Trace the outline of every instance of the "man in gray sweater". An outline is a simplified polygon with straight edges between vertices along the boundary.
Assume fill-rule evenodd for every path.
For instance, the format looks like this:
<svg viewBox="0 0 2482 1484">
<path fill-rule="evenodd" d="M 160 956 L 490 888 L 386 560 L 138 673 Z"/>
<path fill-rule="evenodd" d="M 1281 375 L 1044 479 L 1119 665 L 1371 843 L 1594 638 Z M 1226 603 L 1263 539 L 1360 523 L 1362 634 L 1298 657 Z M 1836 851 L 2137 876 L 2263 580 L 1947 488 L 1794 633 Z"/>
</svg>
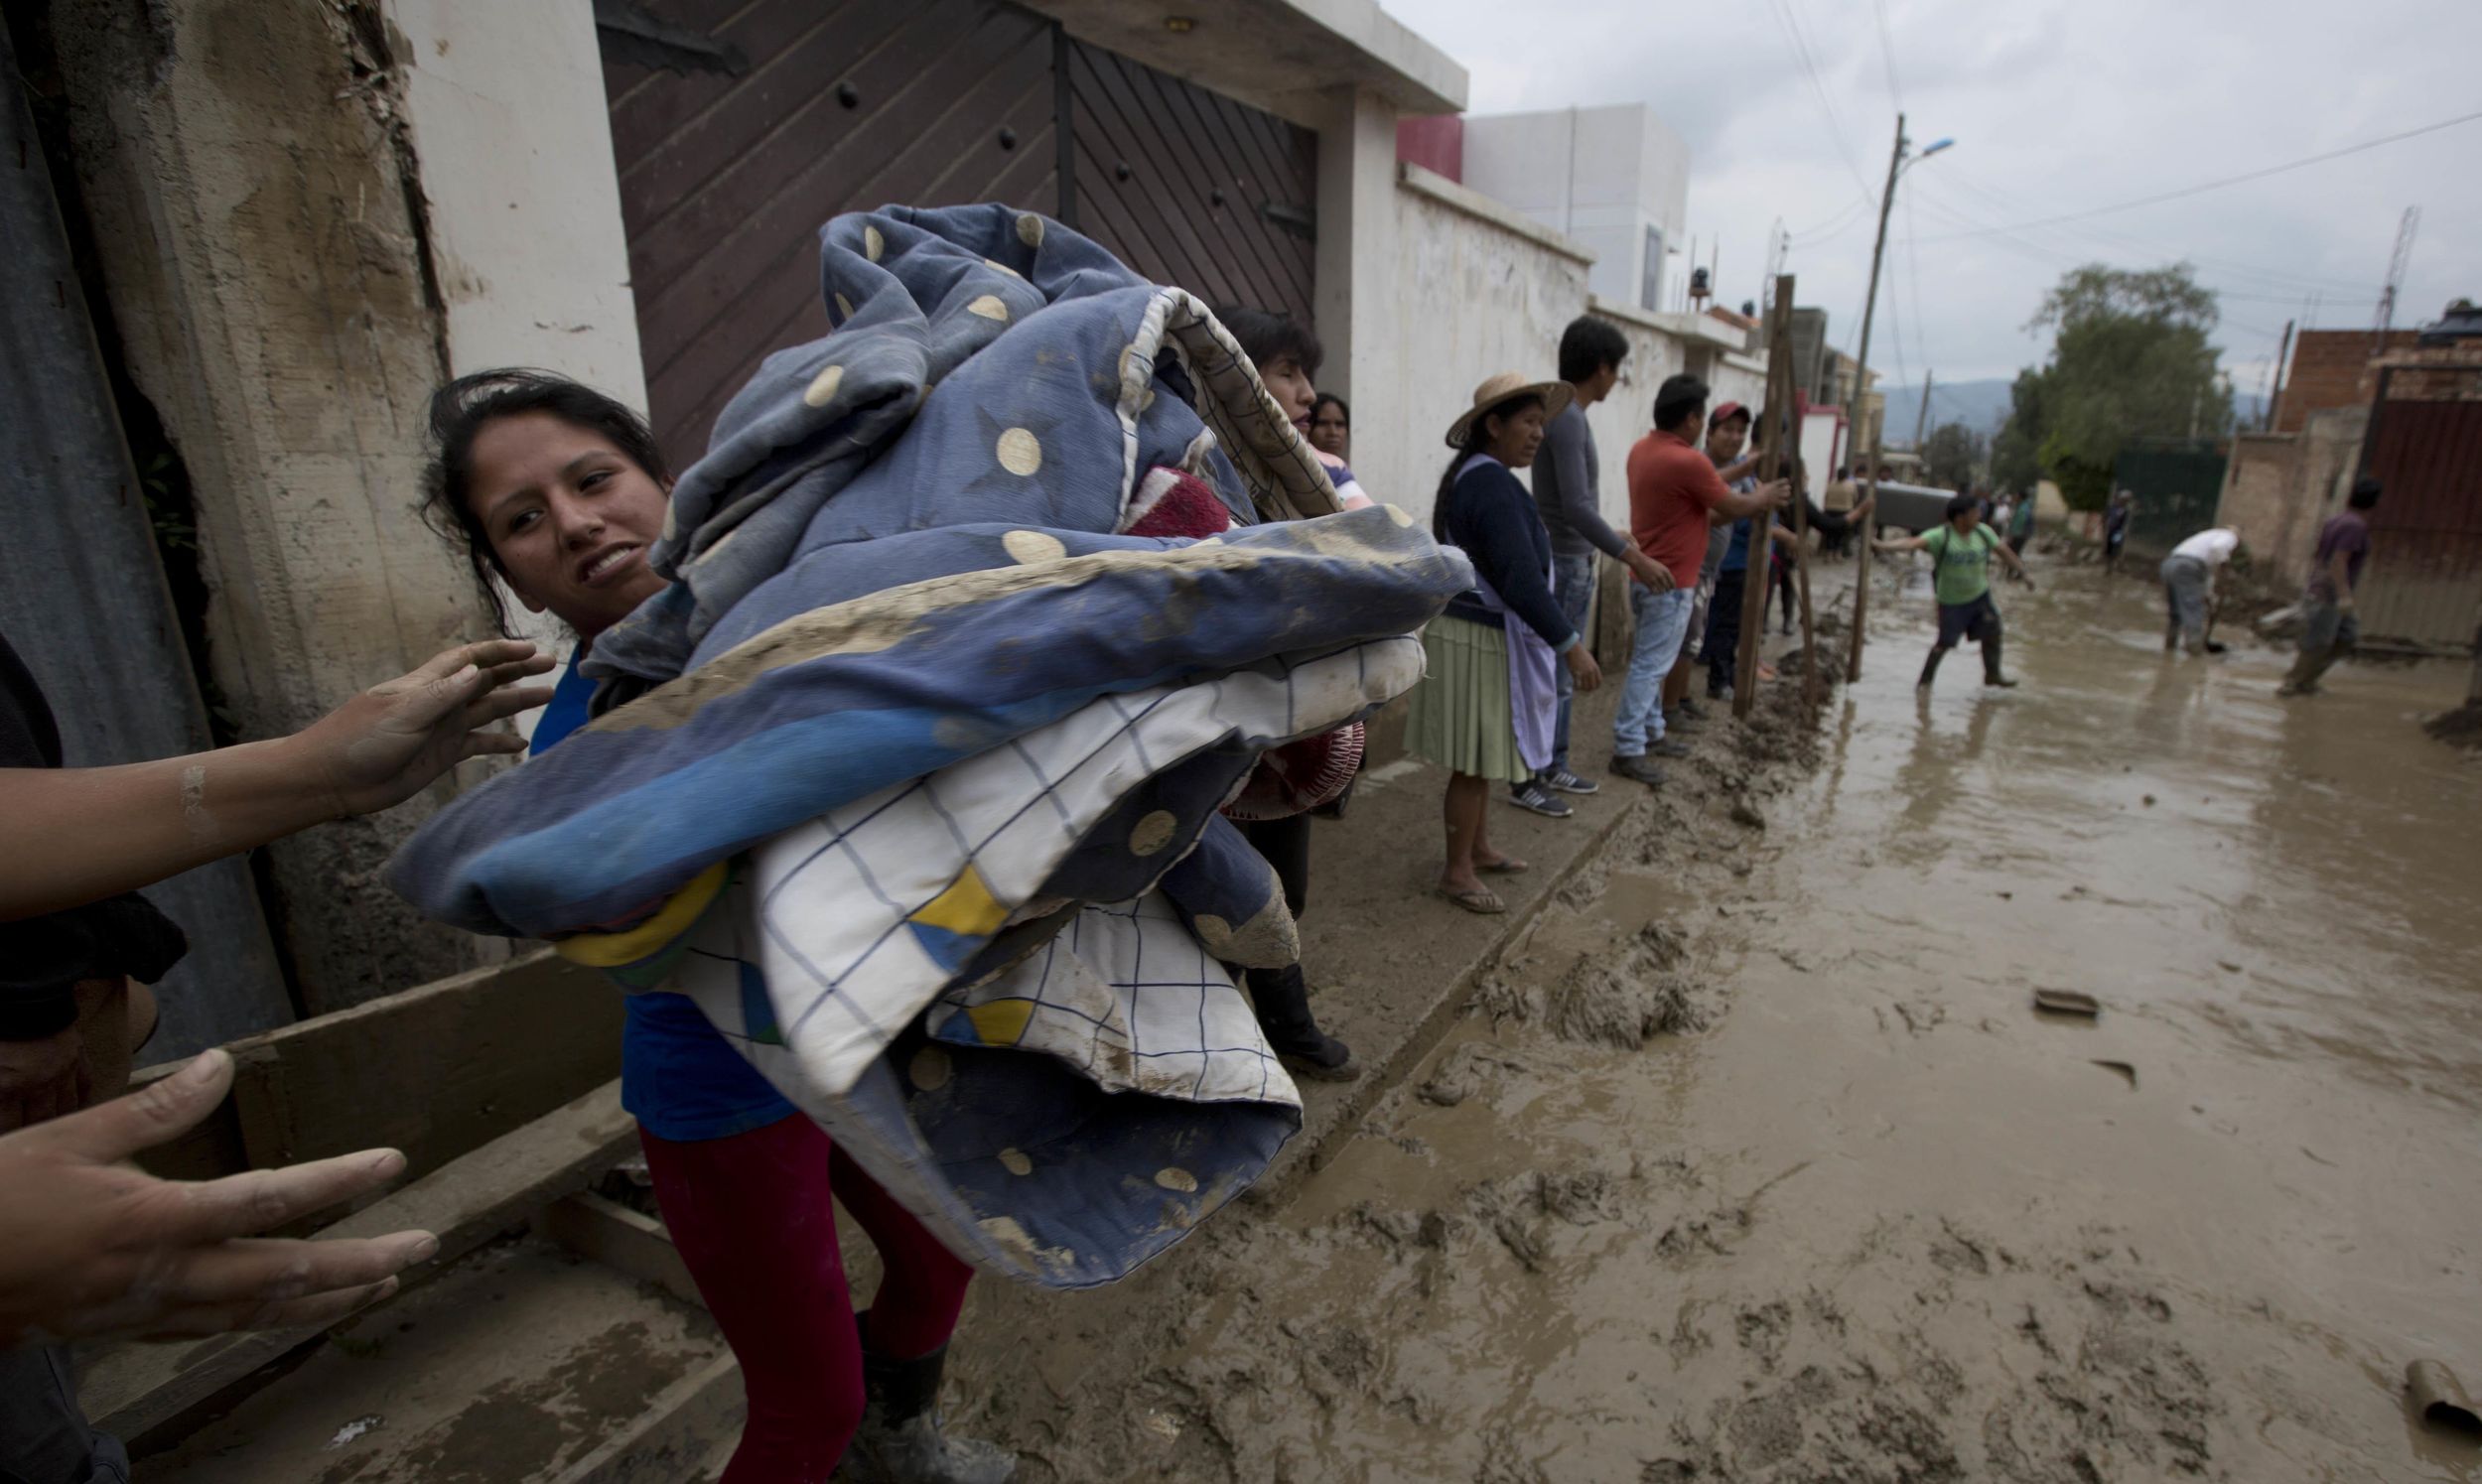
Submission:
<svg viewBox="0 0 2482 1484">
<path fill-rule="evenodd" d="M 1594 592 L 1597 550 L 1624 564 L 1639 584 L 1653 583 L 1652 572 L 1661 570 L 1622 533 L 1615 531 L 1600 513 L 1599 455 L 1585 411 L 1614 390 L 1630 346 L 1621 331 L 1608 321 L 1582 315 L 1565 329 L 1559 350 L 1559 375 L 1574 387 L 1573 403 L 1549 423 L 1532 471 L 1533 491 L 1554 552 L 1554 596 L 1567 619 L 1582 632 Z M 1553 793 L 1592 794 L 1599 784 L 1577 775 L 1569 766 L 1574 686 L 1564 669 L 1561 674 L 1552 765 L 1533 782 L 1512 786 L 1514 803 L 1560 816 L 1571 812 Z"/>
</svg>

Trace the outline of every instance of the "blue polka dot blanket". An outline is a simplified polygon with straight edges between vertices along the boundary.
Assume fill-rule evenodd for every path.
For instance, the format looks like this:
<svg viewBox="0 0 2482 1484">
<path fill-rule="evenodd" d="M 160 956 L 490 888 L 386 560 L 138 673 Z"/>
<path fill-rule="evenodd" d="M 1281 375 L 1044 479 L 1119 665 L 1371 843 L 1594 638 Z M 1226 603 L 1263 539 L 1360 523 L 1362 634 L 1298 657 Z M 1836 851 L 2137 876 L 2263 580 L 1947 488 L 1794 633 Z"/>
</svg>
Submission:
<svg viewBox="0 0 2482 1484">
<path fill-rule="evenodd" d="M 1299 938 L 1273 872 L 1222 815 L 1265 750 L 1362 719 L 1421 678 L 1420 627 L 1473 581 L 1465 560 L 1386 505 L 1339 512 L 1326 475 L 1221 325 L 1190 293 L 1142 281 L 1093 242 L 1037 214 L 989 205 L 846 214 L 821 231 L 830 336 L 771 355 L 720 416 L 708 454 L 679 478 L 653 564 L 672 584 L 593 645 L 598 716 L 555 749 L 459 797 L 390 862 L 389 882 L 431 916 L 479 932 L 548 939 L 632 990 L 676 990 L 955 1251 L 987 1270 L 1050 1287 L 1110 1283 L 1167 1248 L 1257 1178 L 1300 1124 L 1300 1096 L 1270 1051 L 1229 970 L 1295 962 Z M 1230 514 L 1231 528 L 1200 540 L 1128 534 L 1171 477 Z"/>
</svg>

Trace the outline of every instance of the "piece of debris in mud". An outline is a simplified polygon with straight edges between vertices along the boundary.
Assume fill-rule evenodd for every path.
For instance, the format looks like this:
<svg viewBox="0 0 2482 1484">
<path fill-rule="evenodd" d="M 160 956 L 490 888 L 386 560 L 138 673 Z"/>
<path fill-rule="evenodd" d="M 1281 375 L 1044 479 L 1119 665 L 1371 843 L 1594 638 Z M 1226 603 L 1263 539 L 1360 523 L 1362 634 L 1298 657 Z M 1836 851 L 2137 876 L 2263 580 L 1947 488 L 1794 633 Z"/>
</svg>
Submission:
<svg viewBox="0 0 2482 1484">
<path fill-rule="evenodd" d="M 2093 996 L 2078 991 L 2054 989 L 2036 989 L 2033 999 L 2036 1009 L 2041 1012 L 2087 1017 L 2099 1016 L 2101 1007 Z"/>
<path fill-rule="evenodd" d="M 2476 700 L 2456 709 L 2430 717 L 2423 722 L 2423 729 L 2433 740 L 2469 749 L 2482 749 L 2482 700 Z"/>
<path fill-rule="evenodd" d="M 2427 1425 L 2461 1432 L 2482 1438 L 2482 1414 L 2452 1371 L 2438 1361 L 2420 1360 L 2410 1364 L 2407 1375 L 2408 1395 L 2415 1417 Z"/>
<path fill-rule="evenodd" d="M 2133 1090 L 2138 1085 L 2137 1071 L 2132 1063 L 2118 1060 L 2093 1059 L 2091 1064 L 2119 1074 L 2126 1079 Z"/>
<path fill-rule="evenodd" d="M 1766 817 L 1746 799 L 1735 799 L 1729 808 L 1728 817 L 1734 823 L 1750 829 L 1764 831 L 1767 827 Z"/>
<path fill-rule="evenodd" d="M 1422 1101 L 1443 1107 L 1457 1106 L 1476 1094 L 1501 1071 L 1518 1069 L 1522 1064 L 1503 1050 L 1474 1042 L 1467 1042 L 1453 1047 L 1441 1061 L 1430 1078 L 1416 1092 Z"/>
</svg>

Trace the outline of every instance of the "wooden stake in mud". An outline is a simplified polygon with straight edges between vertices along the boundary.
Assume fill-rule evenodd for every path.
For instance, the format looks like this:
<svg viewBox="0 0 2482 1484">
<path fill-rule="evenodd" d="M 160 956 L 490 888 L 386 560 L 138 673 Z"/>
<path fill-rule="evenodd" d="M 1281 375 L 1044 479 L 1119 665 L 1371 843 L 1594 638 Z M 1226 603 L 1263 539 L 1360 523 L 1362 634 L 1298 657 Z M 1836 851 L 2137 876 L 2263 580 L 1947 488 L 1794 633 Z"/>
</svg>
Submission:
<svg viewBox="0 0 2482 1484">
<path fill-rule="evenodd" d="M 1796 427 L 1794 408 L 1795 375 L 1790 330 L 1795 285 L 1793 275 L 1780 275 L 1775 279 L 1774 302 L 1767 319 L 1769 357 L 1765 406 L 1752 431 L 1763 440 L 1759 478 L 1762 487 L 1788 472 L 1789 431 Z M 1758 653 L 1764 630 L 1765 606 L 1770 589 L 1774 511 L 1764 508 L 1753 516 L 1745 566 L 1741 631 L 1735 667 L 1734 717 L 1746 719 L 1753 709 L 1758 679 Z"/>
<path fill-rule="evenodd" d="M 1867 398 L 1867 362 L 1875 299 L 1894 188 L 1904 163 L 1907 144 L 1904 115 L 1900 112 L 1886 182 L 1879 204 L 1879 220 L 1866 290 L 1853 386 L 1848 405 L 1848 423 L 1856 458 L 1863 457 L 1862 412 Z M 1861 678 L 1872 551 L 1871 540 L 1878 481 L 1879 439 L 1872 439 L 1866 453 L 1869 469 L 1864 507 L 1871 513 L 1862 519 L 1859 533 L 1853 620 L 1846 679 L 1849 684 Z M 1944 147 L 1945 140 L 1932 149 Z"/>
</svg>

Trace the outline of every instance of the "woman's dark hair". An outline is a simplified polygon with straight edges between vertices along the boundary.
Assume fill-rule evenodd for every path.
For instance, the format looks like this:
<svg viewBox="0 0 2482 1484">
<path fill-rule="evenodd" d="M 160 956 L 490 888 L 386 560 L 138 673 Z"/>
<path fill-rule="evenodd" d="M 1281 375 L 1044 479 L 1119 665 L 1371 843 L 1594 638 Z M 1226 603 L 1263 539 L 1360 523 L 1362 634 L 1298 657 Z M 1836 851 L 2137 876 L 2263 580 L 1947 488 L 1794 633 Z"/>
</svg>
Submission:
<svg viewBox="0 0 2482 1484">
<path fill-rule="evenodd" d="M 1630 348 L 1626 337 L 1616 326 L 1591 316 L 1581 316 L 1565 328 L 1559 346 L 1558 361 L 1560 378 L 1573 383 L 1582 383 L 1595 376 L 1606 366 L 1616 368 L 1626 359 Z"/>
<path fill-rule="evenodd" d="M 484 525 L 471 506 L 473 445 L 482 428 L 497 418 L 534 412 L 547 413 L 578 428 L 602 435 L 659 484 L 670 484 L 670 472 L 648 424 L 638 414 L 610 396 L 556 373 L 532 368 L 498 368 L 462 376 L 437 389 L 431 399 L 428 417 L 430 456 L 424 472 L 423 521 L 464 555 L 498 629 L 507 633 L 511 623 L 493 577 L 504 574 Z"/>
<path fill-rule="evenodd" d="M 1213 312 L 1255 366 L 1264 367 L 1283 355 L 1292 355 L 1305 373 L 1314 377 L 1323 361 L 1323 348 L 1309 329 L 1286 315 L 1238 306 L 1217 309 Z"/>
<path fill-rule="evenodd" d="M 1490 440 L 1488 425 L 1492 418 L 1511 418 L 1529 407 L 1544 407 L 1544 399 L 1537 393 L 1527 392 L 1495 404 L 1476 414 L 1468 425 L 1463 441 L 1455 447 L 1440 481 L 1436 495 L 1432 526 L 1435 540 L 1447 542 L 1446 520 L 1448 498 L 1463 465 L 1473 455 L 1482 452 Z"/>
<path fill-rule="evenodd" d="M 1331 393 L 1321 393 L 1315 398 L 1311 414 L 1314 422 L 1321 410 L 1330 405 L 1336 408 L 1347 428 L 1350 429 L 1350 411 L 1349 406 L 1344 399 Z"/>
</svg>

